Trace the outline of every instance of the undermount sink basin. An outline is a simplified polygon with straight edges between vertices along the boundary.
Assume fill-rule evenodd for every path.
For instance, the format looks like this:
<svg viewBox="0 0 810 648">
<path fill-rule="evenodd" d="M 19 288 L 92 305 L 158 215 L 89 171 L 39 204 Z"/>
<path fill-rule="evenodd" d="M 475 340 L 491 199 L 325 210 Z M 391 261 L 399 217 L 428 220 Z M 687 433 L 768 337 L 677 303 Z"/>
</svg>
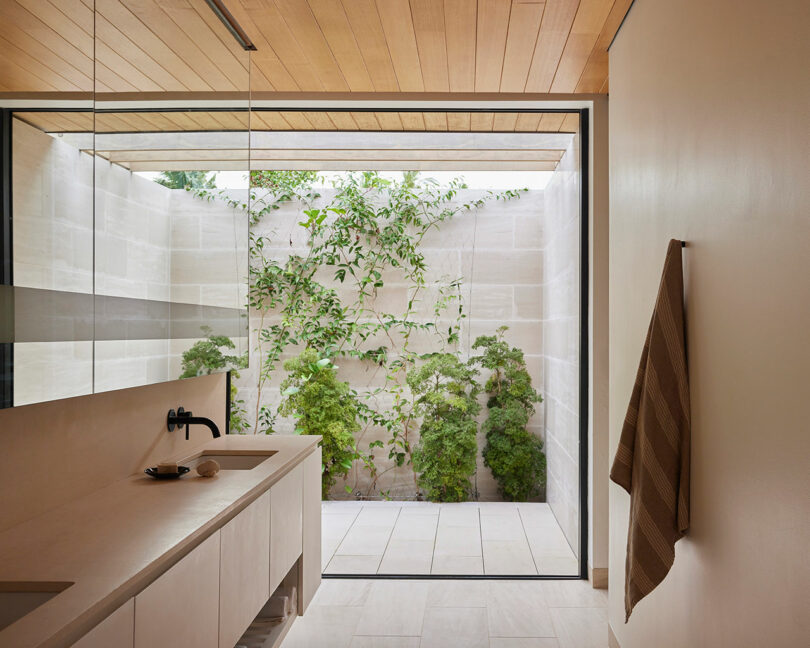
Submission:
<svg viewBox="0 0 810 648">
<path fill-rule="evenodd" d="M 251 470 L 266 460 L 278 451 L 273 450 L 266 451 L 205 451 L 200 454 L 193 457 L 184 464 L 189 466 L 193 470 L 201 462 L 209 460 L 215 460 L 219 465 L 221 470 Z"/>
<path fill-rule="evenodd" d="M 28 614 L 72 585 L 74 583 L 68 582 L 0 582 L 0 631 Z"/>
</svg>

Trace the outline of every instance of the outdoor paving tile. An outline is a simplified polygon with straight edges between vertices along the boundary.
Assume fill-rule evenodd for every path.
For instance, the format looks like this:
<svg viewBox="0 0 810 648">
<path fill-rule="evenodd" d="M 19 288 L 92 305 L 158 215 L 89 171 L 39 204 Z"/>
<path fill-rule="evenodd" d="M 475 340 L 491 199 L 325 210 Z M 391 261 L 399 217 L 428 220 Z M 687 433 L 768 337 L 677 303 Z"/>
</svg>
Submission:
<svg viewBox="0 0 810 648">
<path fill-rule="evenodd" d="M 483 541 L 520 541 L 527 542 L 523 524 L 518 516 L 509 516 L 481 515 L 481 536 Z"/>
<path fill-rule="evenodd" d="M 413 515 L 417 516 L 426 515 L 438 516 L 440 511 L 441 505 L 437 503 L 429 502 L 402 502 L 400 517 Z"/>
<path fill-rule="evenodd" d="M 392 540 L 388 544 L 381 563 L 378 569 L 378 573 L 385 574 L 430 574 L 433 555 L 433 540 Z"/>
<path fill-rule="evenodd" d="M 336 555 L 382 555 L 385 551 L 389 539 L 393 529 L 393 525 L 389 526 L 364 526 L 356 524 L 351 527 L 336 551 Z"/>
<path fill-rule="evenodd" d="M 373 584 L 361 616 L 355 630 L 355 634 L 377 636 L 420 636 L 424 617 L 429 586 L 429 581 L 385 580 L 376 580 Z"/>
<path fill-rule="evenodd" d="M 549 507 L 546 503 L 524 503 L 472 502 L 443 504 L 424 502 L 331 502 L 323 502 L 322 531 L 322 563 L 327 573 L 377 573 L 378 569 L 390 574 L 508 574 L 576 575 L 580 565 Z M 432 542 L 432 556 L 428 555 L 425 542 Z M 406 541 L 410 542 L 411 553 L 402 552 Z M 379 522 L 366 525 L 362 521 Z"/>
<path fill-rule="evenodd" d="M 549 526 L 557 527 L 558 524 L 549 505 L 545 503 L 518 503 L 518 511 L 522 519 L 523 524 L 526 528 L 538 526 L 544 527 Z"/>
<path fill-rule="evenodd" d="M 322 569 L 324 569 L 335 553 L 343 538 L 326 538 L 322 537 L 321 551 L 322 559 Z"/>
<path fill-rule="evenodd" d="M 337 513 L 344 514 L 350 511 L 357 513 L 363 508 L 363 503 L 356 500 L 341 501 L 339 500 L 324 500 L 321 504 L 321 509 L 325 515 L 330 515 L 333 513 Z"/>
<path fill-rule="evenodd" d="M 322 536 L 332 538 L 337 537 L 342 538 L 348 531 L 356 520 L 356 515 L 334 514 L 322 515 Z"/>
<path fill-rule="evenodd" d="M 490 581 L 489 585 L 487 610 L 491 637 L 556 637 L 550 614 L 546 607 L 540 581 Z"/>
<path fill-rule="evenodd" d="M 355 521 L 356 525 L 373 526 L 394 525 L 400 513 L 400 507 L 395 505 L 387 507 L 364 506 Z"/>
<path fill-rule="evenodd" d="M 530 527 L 525 530 L 525 535 L 535 555 L 565 556 L 573 554 L 571 548 L 561 529 L 557 525 L 553 528 L 546 528 Z"/>
<path fill-rule="evenodd" d="M 487 582 L 482 580 L 437 580 L 431 582 L 427 603 L 427 607 L 453 607 L 476 608 L 485 608 L 487 604 Z"/>
<path fill-rule="evenodd" d="M 347 555 L 343 556 L 335 555 L 330 561 L 323 573 L 330 574 L 376 574 L 382 555 Z"/>
<path fill-rule="evenodd" d="M 539 574 L 556 576 L 567 575 L 578 575 L 580 567 L 578 560 L 572 555 L 568 557 L 545 557 L 535 558 L 535 562 Z"/>
<path fill-rule="evenodd" d="M 401 515 L 397 521 L 391 536 L 392 540 L 428 540 L 432 541 L 435 539 L 438 520 L 438 516 L 432 515 Z"/>
<path fill-rule="evenodd" d="M 439 526 L 469 527 L 479 528 L 479 515 L 478 508 L 470 506 L 446 505 L 446 504 L 441 507 L 439 518 Z"/>
<path fill-rule="evenodd" d="M 440 523 L 436 535 L 435 556 L 482 556 L 480 530 L 476 527 L 443 527 Z"/>
<path fill-rule="evenodd" d="M 479 502 L 478 505 L 480 515 L 517 516 L 518 512 L 517 503 L 513 502 Z"/>
<path fill-rule="evenodd" d="M 482 556 L 448 556 L 434 555 L 431 573 L 436 574 L 463 575 L 484 575 L 483 560 Z"/>
<path fill-rule="evenodd" d="M 484 568 L 486 574 L 495 575 L 537 575 L 536 566 L 527 542 L 524 538 L 522 541 L 483 541 L 483 550 Z"/>
<path fill-rule="evenodd" d="M 427 609 L 424 620 L 420 648 L 489 648 L 489 636 L 486 616 L 477 608 L 445 608 L 436 607 Z"/>
<path fill-rule="evenodd" d="M 606 607 L 595 608 L 549 608 L 560 648 L 608 648 L 608 640 L 606 628 L 608 619 Z"/>
</svg>

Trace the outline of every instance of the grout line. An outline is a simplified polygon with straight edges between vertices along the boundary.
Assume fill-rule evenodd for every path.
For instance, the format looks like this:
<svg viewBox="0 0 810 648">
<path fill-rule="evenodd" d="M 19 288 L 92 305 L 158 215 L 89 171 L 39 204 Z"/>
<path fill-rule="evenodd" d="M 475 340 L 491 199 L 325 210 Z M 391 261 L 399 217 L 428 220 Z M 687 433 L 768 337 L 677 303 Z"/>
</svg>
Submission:
<svg viewBox="0 0 810 648">
<path fill-rule="evenodd" d="M 479 539 L 481 549 L 482 569 L 484 575 L 487 575 L 487 572 L 485 558 L 483 550 L 483 534 L 481 522 L 481 511 L 480 507 L 476 507 L 478 519 Z"/>
<path fill-rule="evenodd" d="M 341 535 L 340 541 L 335 548 L 326 564 L 321 567 L 322 572 L 326 572 L 329 565 L 339 549 L 349 532 L 353 527 L 357 518 L 364 507 L 360 506 L 352 519 L 351 523 L 342 537 Z M 324 513 L 324 508 L 322 504 L 321 509 L 321 516 L 323 519 Z"/>
<path fill-rule="evenodd" d="M 438 532 L 440 521 L 442 508 L 440 504 L 439 508 L 439 512 L 436 518 L 436 527 L 434 532 L 433 545 L 431 556 L 430 574 L 433 574 L 433 568 L 435 560 L 436 552 L 436 545 L 438 536 Z"/>
<path fill-rule="evenodd" d="M 529 534 L 525 526 L 520 508 L 518 506 L 518 512 L 519 518 L 521 522 L 521 526 L 523 530 L 525 538 L 529 548 L 531 557 L 535 567 L 535 571 L 537 575 L 540 575 L 540 570 L 532 548 L 532 544 L 529 539 Z"/>
<path fill-rule="evenodd" d="M 381 556 L 380 561 L 375 572 L 378 574 L 386 553 L 390 544 L 391 539 L 398 520 L 400 516 L 402 511 L 401 505 L 398 509 L 397 515 L 392 526 L 387 540 L 386 545 Z"/>
</svg>

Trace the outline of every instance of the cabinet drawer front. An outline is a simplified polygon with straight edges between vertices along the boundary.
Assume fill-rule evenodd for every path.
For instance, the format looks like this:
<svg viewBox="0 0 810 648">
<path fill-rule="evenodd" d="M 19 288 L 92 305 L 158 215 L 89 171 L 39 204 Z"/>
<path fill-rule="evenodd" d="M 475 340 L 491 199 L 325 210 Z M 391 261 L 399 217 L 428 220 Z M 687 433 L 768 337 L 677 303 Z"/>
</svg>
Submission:
<svg viewBox="0 0 810 648">
<path fill-rule="evenodd" d="M 131 648 L 134 644 L 134 597 L 125 603 L 72 646 L 72 648 L 109 648 L 113 646 L 117 648 Z"/>
<path fill-rule="evenodd" d="M 271 594 L 298 559 L 302 551 L 302 517 L 303 495 L 303 466 L 300 464 L 270 488 L 271 505 L 270 510 L 270 574 L 269 585 Z"/>
<path fill-rule="evenodd" d="M 270 560 L 270 493 L 266 492 L 221 529 L 220 598 L 219 648 L 232 648 L 250 624 L 270 596 L 268 576 Z"/>
<path fill-rule="evenodd" d="M 217 531 L 189 554 L 135 597 L 135 648 L 153 648 L 157 646 L 187 646 L 197 648 L 218 648 L 219 586 L 220 554 L 220 532 Z"/>
</svg>

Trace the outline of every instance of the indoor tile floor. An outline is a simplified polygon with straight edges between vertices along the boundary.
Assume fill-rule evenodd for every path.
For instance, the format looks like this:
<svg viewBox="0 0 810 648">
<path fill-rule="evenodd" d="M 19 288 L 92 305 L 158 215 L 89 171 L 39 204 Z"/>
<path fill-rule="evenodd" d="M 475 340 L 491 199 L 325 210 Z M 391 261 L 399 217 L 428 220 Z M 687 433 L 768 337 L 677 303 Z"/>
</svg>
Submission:
<svg viewBox="0 0 810 648">
<path fill-rule="evenodd" d="M 593 589 L 587 581 L 575 580 L 552 581 L 450 580 L 401 580 L 325 579 L 305 616 L 297 618 L 281 648 L 607 648 L 607 591 Z"/>
<path fill-rule="evenodd" d="M 323 505 L 322 549 L 323 569 L 326 574 L 431 574 L 512 576 L 517 575 L 577 575 L 579 567 L 578 561 L 548 505 L 544 503 L 474 502 L 443 504 L 416 502 L 387 502 L 325 501 Z"/>
</svg>

